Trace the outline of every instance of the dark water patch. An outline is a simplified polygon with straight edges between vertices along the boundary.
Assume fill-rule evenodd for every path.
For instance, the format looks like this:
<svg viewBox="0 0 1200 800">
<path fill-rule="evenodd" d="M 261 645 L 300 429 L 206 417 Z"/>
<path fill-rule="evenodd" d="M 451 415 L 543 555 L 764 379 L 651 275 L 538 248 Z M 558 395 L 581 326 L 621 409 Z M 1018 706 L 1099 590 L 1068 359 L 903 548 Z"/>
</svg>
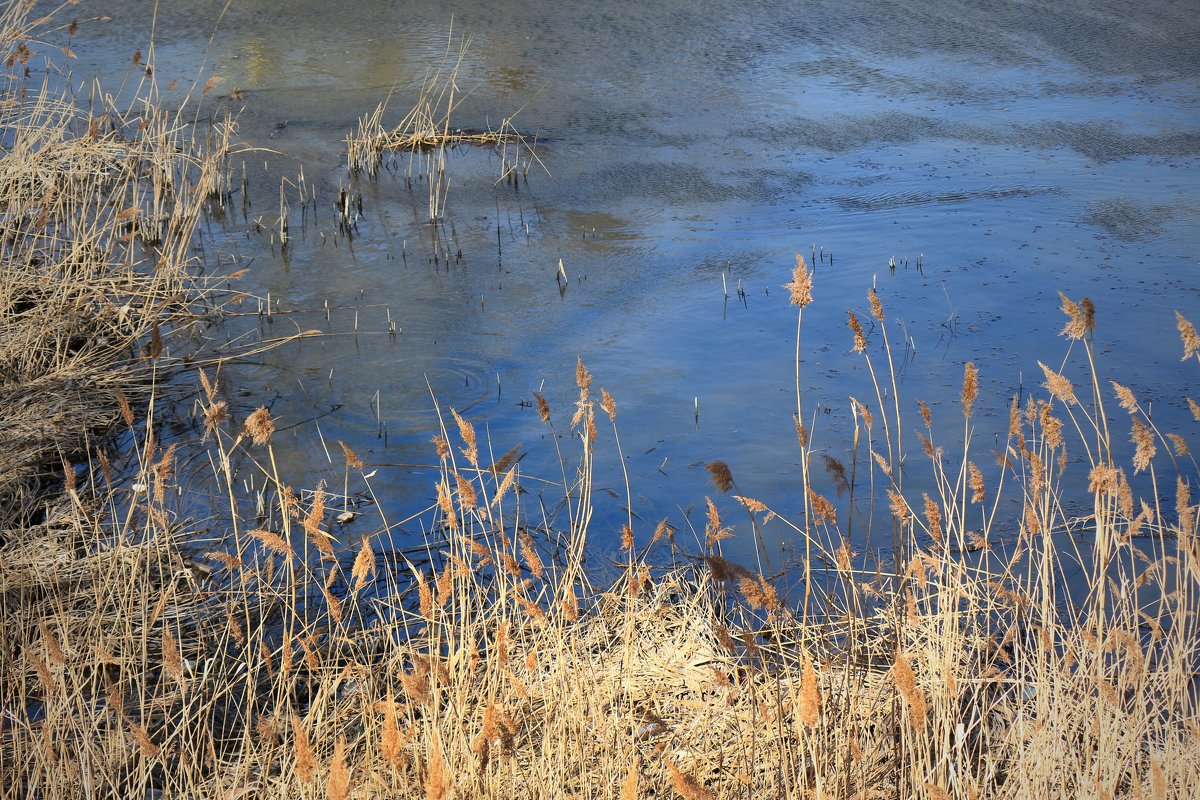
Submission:
<svg viewBox="0 0 1200 800">
<path fill-rule="evenodd" d="M 960 203 L 981 200 L 1003 200 L 1015 198 L 1025 198 L 1049 194 L 1062 194 L 1061 190 L 1050 188 L 1012 187 L 957 191 L 938 193 L 926 191 L 895 192 L 835 198 L 833 202 L 839 207 L 848 211 L 878 211 L 913 206 L 948 203 Z"/>
<path fill-rule="evenodd" d="M 1114 0 L 1107 2 L 1075 0 L 1068 2 L 987 5 L 986 13 L 1000 28 L 1041 51 L 1099 74 L 1151 74 L 1167 78 L 1193 77 L 1200 68 L 1200 17 L 1190 3 L 1138 3 L 1135 15 L 1129 4 Z"/>
<path fill-rule="evenodd" d="M 967 84 L 959 82 L 944 84 L 899 74 L 889 69 L 871 64 L 852 56 L 840 56 L 801 61 L 787 68 L 788 73 L 801 81 L 821 80 L 829 82 L 840 89 L 856 92 L 884 92 L 896 95 L 931 95 L 948 92 L 958 95 L 976 94 Z"/>
<path fill-rule="evenodd" d="M 1139 134 L 1127 132 L 1111 121 L 1091 121 L 1081 122 L 1056 120 L 1029 125 L 1015 125 L 1014 143 L 1040 148 L 1066 147 L 1097 162 L 1106 163 L 1137 156 L 1168 157 L 1192 157 L 1200 155 L 1200 131 L 1166 131 L 1154 134 Z"/>
<path fill-rule="evenodd" d="M 1132 242 L 1152 238 L 1163 234 L 1165 230 L 1164 224 L 1176 216 L 1170 207 L 1162 206 L 1147 206 L 1130 197 L 1113 197 L 1087 205 L 1085 215 L 1081 221 L 1085 224 L 1099 227 L 1115 238 L 1125 242 Z"/>
<path fill-rule="evenodd" d="M 801 171 L 762 170 L 725 174 L 714 168 L 704 168 L 688 163 L 650 161 L 652 162 L 612 164 L 585 175 L 578 189 L 581 201 L 617 204 L 628 198 L 641 198 L 661 200 L 674 204 L 684 199 L 697 203 L 720 203 L 735 200 L 767 200 L 785 193 L 796 193 L 811 182 L 811 176 Z"/>
<path fill-rule="evenodd" d="M 803 119 L 781 125 L 771 126 L 751 135 L 773 145 L 789 144 L 793 147 L 818 149 L 840 154 L 871 147 L 919 142 L 930 140 L 953 140 L 983 143 L 998 141 L 997 134 L 977 126 L 899 111 L 888 111 L 867 116 L 842 115 L 820 119 Z"/>
</svg>

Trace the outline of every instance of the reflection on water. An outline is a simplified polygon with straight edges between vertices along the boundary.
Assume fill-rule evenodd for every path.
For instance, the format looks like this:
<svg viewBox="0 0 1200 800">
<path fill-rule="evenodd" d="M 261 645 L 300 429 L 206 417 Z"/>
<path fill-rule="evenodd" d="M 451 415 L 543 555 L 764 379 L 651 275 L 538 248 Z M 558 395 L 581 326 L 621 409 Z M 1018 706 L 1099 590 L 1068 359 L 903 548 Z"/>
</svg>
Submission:
<svg viewBox="0 0 1200 800">
<path fill-rule="evenodd" d="M 529 400 L 539 390 L 562 417 L 571 409 L 576 355 L 614 393 L 639 515 L 687 529 L 689 508 L 713 491 L 701 464 L 719 457 L 729 462 L 741 491 L 792 513 L 798 508 L 798 453 L 792 440 L 794 315 L 783 289 L 795 252 L 816 256 L 816 302 L 805 315 L 804 388 L 818 450 L 844 459 L 852 420 L 846 396 L 874 397 L 862 360 L 851 357 L 845 310 L 865 307 L 865 289 L 877 284 L 904 356 L 898 385 L 911 407 L 924 398 L 953 442 L 963 362 L 974 359 L 984 378 L 977 447 L 1002 444 L 1008 397 L 1042 382 L 1037 360 L 1061 363 L 1057 292 L 1093 298 L 1098 308 L 1100 369 L 1134 388 L 1166 431 L 1183 424 L 1196 375 L 1179 371 L 1172 309 L 1200 318 L 1200 218 L 1194 198 L 1200 141 L 1195 75 L 1200 73 L 1200 32 L 1185 3 L 973 5 L 947 1 L 859 4 L 695 3 L 370 3 L 236 2 L 217 24 L 221 2 L 160 7 L 156 35 L 158 79 L 187 85 L 203 66 L 245 97 L 236 101 L 244 140 L 263 149 L 247 158 L 251 206 L 245 221 L 211 232 L 211 253 L 253 262 L 247 288 L 280 304 L 264 336 L 321 326 L 330 335 L 234 368 L 225 379 L 247 390 L 240 410 L 266 402 L 289 429 L 284 468 L 300 483 L 341 480 L 316 434 L 349 442 L 371 463 L 422 464 L 432 460 L 433 400 L 468 413 L 502 453 L 519 441 L 530 451 L 523 469 L 553 476 L 558 464 Z M 388 95 L 393 124 L 413 102 L 420 83 L 460 34 L 472 39 L 461 72 L 457 125 L 485 128 L 518 111 L 517 127 L 538 139 L 541 162 L 516 186 L 497 181 L 500 161 L 482 150 L 449 154 L 450 198 L 442 226 L 425 224 L 426 186 L 399 168 L 363 186 L 364 216 L 352 241 L 337 237 L 333 198 L 345 185 L 344 136 Z M 140 3 L 127 2 L 112 22 L 82 28 L 77 72 L 118 73 L 149 34 Z M 294 180 L 301 168 L 318 193 L 317 213 L 298 226 L 286 262 L 253 223 L 276 224 L 280 178 Z M 426 503 L 433 478 L 418 470 L 381 469 L 375 485 L 382 502 L 400 512 Z M 598 499 L 596 536 L 613 533 L 624 518 L 618 500 Z M 621 474 L 611 451 L 597 483 L 618 488 Z M 560 259 L 570 279 L 564 292 L 554 278 Z"/>
</svg>

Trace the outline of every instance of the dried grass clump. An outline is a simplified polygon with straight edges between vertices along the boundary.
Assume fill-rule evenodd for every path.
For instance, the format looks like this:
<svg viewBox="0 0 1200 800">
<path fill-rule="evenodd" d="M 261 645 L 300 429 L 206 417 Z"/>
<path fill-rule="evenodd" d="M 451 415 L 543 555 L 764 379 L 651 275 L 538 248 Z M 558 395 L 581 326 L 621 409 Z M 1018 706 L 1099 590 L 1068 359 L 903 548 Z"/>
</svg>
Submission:
<svg viewBox="0 0 1200 800">
<path fill-rule="evenodd" d="M 202 317 L 205 295 L 190 273 L 194 232 L 209 196 L 218 191 L 229 127 L 217 129 L 209 141 L 193 141 L 179 120 L 153 106 L 151 88 L 136 111 L 117 109 L 108 96 L 94 99 L 89 113 L 73 103 L 70 85 L 49 69 L 31 70 L 43 79 L 29 78 L 30 37 L 46 19 L 28 23 L 29 4 L 8 4 L 0 22 L 0 53 L 11 55 L 0 81 L 0 128 L 5 132 L 0 161 L 0 417 L 0 529 L 10 529 L 39 519 L 38 498 L 73 461 L 84 459 L 85 438 L 129 419 L 129 408 L 147 395 L 150 375 L 177 363 L 170 351 L 185 346 L 180 335 L 194 328 Z"/>
<path fill-rule="evenodd" d="M 526 179 L 533 162 L 539 163 L 533 142 L 528 141 L 513 124 L 514 117 L 503 118 L 498 128 L 465 130 L 454 125 L 455 113 L 464 96 L 459 87 L 459 73 L 471 45 L 468 39 L 460 40 L 456 49 L 452 33 L 441 61 L 430 70 L 421 88 L 418 100 L 401 122 L 388 129 L 382 124 L 387 105 L 382 101 L 373 112 L 360 118 L 356 132 L 347 135 L 347 165 L 351 174 L 375 178 L 383 167 L 388 154 L 405 154 L 409 156 L 407 169 L 410 182 L 415 168 L 428 184 L 428 219 L 434 222 L 443 218 L 450 180 L 446 172 L 446 154 L 448 149 L 468 145 L 492 148 L 500 157 L 501 170 L 497 182 L 508 181 L 516 185 L 522 177 Z"/>
</svg>

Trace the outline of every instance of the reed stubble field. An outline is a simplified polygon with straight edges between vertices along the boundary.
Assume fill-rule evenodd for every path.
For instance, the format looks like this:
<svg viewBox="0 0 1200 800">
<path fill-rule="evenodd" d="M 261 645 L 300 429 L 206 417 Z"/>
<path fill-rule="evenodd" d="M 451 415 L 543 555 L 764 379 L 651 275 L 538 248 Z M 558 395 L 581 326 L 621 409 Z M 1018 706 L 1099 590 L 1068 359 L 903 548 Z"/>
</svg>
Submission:
<svg viewBox="0 0 1200 800">
<path fill-rule="evenodd" d="M 1043 386 L 1009 408 L 1007 436 L 995 451 L 975 443 L 979 374 L 965 364 L 953 438 L 896 385 L 885 300 L 872 290 L 848 318 L 847 358 L 862 359 L 873 377 L 874 396 L 848 399 L 858 423 L 835 468 L 848 491 L 830 499 L 816 489 L 804 391 L 804 311 L 821 293 L 799 255 L 788 286 L 796 314 L 796 435 L 804 509 L 786 523 L 805 557 L 802 575 L 760 574 L 723 556 L 723 542 L 777 516 L 770 499 L 737 495 L 728 466 L 715 461 L 700 552 L 685 553 L 668 523 L 645 524 L 630 511 L 614 579 L 588 565 L 594 466 L 608 458 L 623 462 L 618 401 L 578 363 L 576 405 L 560 410 L 537 395 L 536 408 L 559 450 L 560 476 L 525 476 L 515 452 L 479 436 L 470 418 L 439 408 L 429 506 L 411 520 L 376 519 L 353 544 L 333 535 L 339 489 L 370 492 L 374 469 L 345 445 L 343 486 L 294 487 L 275 467 L 275 423 L 266 407 L 234 420 L 216 363 L 194 369 L 202 443 L 221 491 L 207 516 L 181 500 L 177 449 L 155 443 L 157 395 L 164 374 L 180 375 L 199 325 L 218 310 L 193 249 L 206 201 L 222 193 L 226 136 L 185 136 L 191 128 L 157 107 L 150 73 L 136 108 L 85 108 L 24 73 L 38 31 L 11 5 L 0 38 L 5 58 L 0 321 L 3 519 L 0 523 L 0 795 L 17 798 L 472 797 L 1186 798 L 1200 793 L 1200 722 L 1196 713 L 1200 563 L 1190 430 L 1163 431 L 1133 393 L 1095 365 L 1108 323 L 1087 299 L 1062 298 L 1064 355 L 1047 356 Z M 886 508 L 892 557 L 855 552 L 848 530 L 855 503 Z M 1200 370 L 1200 339 L 1192 322 L 1176 311 L 1183 370 Z M 1084 585 L 1066 585 L 1064 562 L 1083 561 Z M 112 470 L 114 432 L 135 466 Z M 396 535 L 402 523 L 426 532 L 420 541 Z M 1184 399 L 1200 425 L 1200 404 Z"/>
</svg>

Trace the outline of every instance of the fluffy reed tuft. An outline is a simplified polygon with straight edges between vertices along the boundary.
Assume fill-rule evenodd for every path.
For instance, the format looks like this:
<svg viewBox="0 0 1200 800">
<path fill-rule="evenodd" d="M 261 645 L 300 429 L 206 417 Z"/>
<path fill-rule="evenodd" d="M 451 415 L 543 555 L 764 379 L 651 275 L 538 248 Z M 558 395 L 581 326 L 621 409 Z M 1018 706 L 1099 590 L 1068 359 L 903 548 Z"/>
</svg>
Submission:
<svg viewBox="0 0 1200 800">
<path fill-rule="evenodd" d="M 345 737 L 339 736 L 336 740 L 334 753 L 330 765 L 326 786 L 326 790 L 329 800 L 348 800 L 350 793 L 350 772 L 346 764 L 345 749 Z"/>
<path fill-rule="evenodd" d="M 961 400 L 965 417 L 970 417 L 974 403 L 978 396 L 978 370 L 973 362 L 967 362 L 964 369 L 964 376 L 961 395 Z"/>
<path fill-rule="evenodd" d="M 1197 333 L 1197 328 L 1179 312 L 1175 311 L 1177 325 L 1184 348 L 1184 354 L 1181 360 L 1187 360 L 1196 355 L 1200 354 L 1200 334 Z"/>
<path fill-rule="evenodd" d="M 925 697 L 918 685 L 910 662 L 902 651 L 897 650 L 893 664 L 893 675 L 896 688 L 908 706 L 910 723 L 915 732 L 921 732 L 925 727 L 927 719 L 927 705 Z"/>
<path fill-rule="evenodd" d="M 796 254 L 795 261 L 796 263 L 792 273 L 792 281 L 784 286 L 790 291 L 790 303 L 803 309 L 813 301 L 812 291 L 812 274 L 802 254 Z"/>
<path fill-rule="evenodd" d="M 804 665 L 799 702 L 799 718 L 802 724 L 810 728 L 815 726 L 819 719 L 822 706 L 822 700 L 816 672 L 811 657 L 806 653 L 804 659 Z"/>
<path fill-rule="evenodd" d="M 551 422 L 551 415 L 550 406 L 542 394 L 533 392 L 537 411 L 542 422 L 547 423 Z"/>
<path fill-rule="evenodd" d="M 269 411 L 264 407 L 259 407 L 245 421 L 243 428 L 243 434 L 249 437 L 255 445 L 266 445 L 275 431 L 275 427 L 270 417 Z"/>
<path fill-rule="evenodd" d="M 714 486 L 719 493 L 727 493 L 733 488 L 734 482 L 732 473 L 727 463 L 721 460 L 715 460 L 705 465 L 705 469 L 709 472 Z"/>
</svg>

